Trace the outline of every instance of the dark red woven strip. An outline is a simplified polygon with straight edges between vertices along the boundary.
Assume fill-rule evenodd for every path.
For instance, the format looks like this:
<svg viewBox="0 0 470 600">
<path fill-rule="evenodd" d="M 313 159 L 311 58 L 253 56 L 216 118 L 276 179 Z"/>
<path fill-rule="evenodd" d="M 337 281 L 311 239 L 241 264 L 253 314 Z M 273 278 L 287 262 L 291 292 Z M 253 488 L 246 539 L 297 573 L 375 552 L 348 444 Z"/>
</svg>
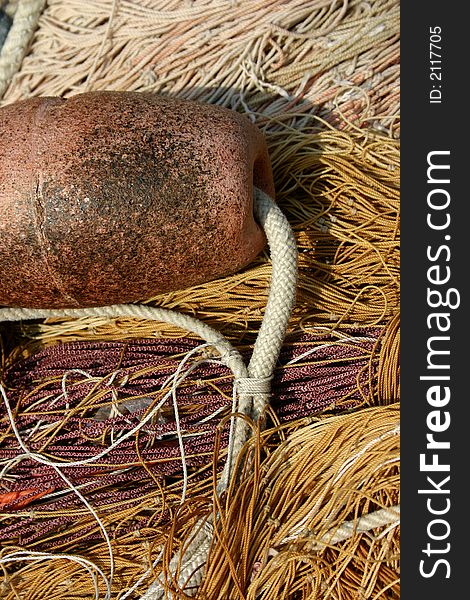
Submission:
<svg viewBox="0 0 470 600">
<path fill-rule="evenodd" d="M 74 342 L 45 348 L 30 358 L 16 363 L 6 371 L 4 378 L 11 406 L 15 408 L 17 428 L 26 436 L 40 419 L 43 424 L 62 424 L 45 451 L 58 460 L 77 461 L 94 456 L 111 443 L 111 431 L 116 436 L 122 435 L 138 424 L 146 409 L 135 410 L 136 399 L 155 396 L 169 375 L 174 373 L 182 357 L 200 343 L 196 339 L 140 340 L 133 342 Z M 351 407 L 363 399 L 357 384 L 367 394 L 370 352 L 378 335 L 376 330 L 349 332 L 352 337 L 370 337 L 371 341 L 358 340 L 353 344 L 326 344 L 332 340 L 304 335 L 284 346 L 272 385 L 272 404 L 282 422 L 315 414 L 347 398 L 343 408 Z M 107 511 L 118 502 L 120 510 L 131 506 L 156 487 L 151 477 L 162 478 L 180 475 L 182 466 L 171 399 L 169 399 L 156 419 L 142 427 L 138 437 L 138 452 L 135 436 L 125 441 L 96 464 L 62 468 L 62 472 L 76 485 L 88 484 L 81 490 L 94 507 Z M 0 542 L 17 543 L 39 549 L 63 548 L 77 539 L 101 539 L 101 534 L 95 523 L 71 535 L 67 527 L 76 523 L 76 516 L 56 513 L 84 509 L 83 504 L 75 494 L 65 489 L 64 482 L 53 468 L 26 459 L 8 471 L 9 478 L 1 482 L 0 493 L 33 489 L 30 496 L 53 489 L 64 493 L 33 500 L 26 510 L 34 510 L 35 517 L 15 516 L 17 500 L 4 505 L 1 513 L 10 515 L 0 530 Z M 229 414 L 232 374 L 223 366 L 205 364 L 198 367 L 178 389 L 177 396 L 181 427 L 187 433 L 203 433 L 183 440 L 188 468 L 192 473 L 198 466 L 211 464 L 216 428 L 221 418 L 220 414 L 203 424 L 197 423 L 224 406 Z M 18 444 L 11 432 L 0 443 L 0 464 L 20 454 Z M 64 420 L 67 410 L 77 407 L 91 391 L 104 393 L 99 406 L 92 406 Z M 106 405 L 115 393 L 119 406 L 130 407 L 124 415 L 106 419 Z M 126 528 L 126 533 L 143 527 L 153 512 L 144 510 Z M 1 431 L 7 433 L 9 426 L 3 402 L 0 406 Z M 106 379 L 99 383 L 85 381 L 78 368 L 93 377 Z M 41 451 L 42 440 L 27 442 L 31 450 Z M 62 377 L 70 370 L 66 383 L 67 399 L 62 396 Z M 285 365 L 313 348 L 315 352 L 289 366 Z M 223 448 L 228 443 L 228 425 L 221 434 Z M 208 383 L 214 380 L 226 398 Z M 170 514 L 166 510 L 160 519 L 168 519 Z M 43 543 L 53 532 L 55 539 Z M 149 470 L 142 468 L 142 459 Z M 20 500 L 27 504 L 27 495 Z M 110 377 L 117 370 L 110 385 Z M 34 407 L 34 414 L 27 413 Z"/>
</svg>

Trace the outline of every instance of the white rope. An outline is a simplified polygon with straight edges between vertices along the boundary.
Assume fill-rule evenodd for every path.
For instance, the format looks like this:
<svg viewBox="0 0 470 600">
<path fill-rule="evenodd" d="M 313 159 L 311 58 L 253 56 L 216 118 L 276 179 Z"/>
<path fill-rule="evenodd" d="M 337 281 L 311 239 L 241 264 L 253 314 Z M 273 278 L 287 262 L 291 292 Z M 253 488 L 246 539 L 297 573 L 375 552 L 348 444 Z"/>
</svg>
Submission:
<svg viewBox="0 0 470 600">
<path fill-rule="evenodd" d="M 0 52 L 0 99 L 2 98 L 5 91 L 10 83 L 12 78 L 17 72 L 28 49 L 30 41 L 38 22 L 38 20 L 47 0 L 20 0 L 14 16 L 13 22 L 4 44 Z"/>
<path fill-rule="evenodd" d="M 256 563 L 253 572 L 253 576 L 258 574 L 263 563 L 265 565 L 269 557 L 277 556 L 280 552 L 275 548 L 281 546 L 293 541 L 300 542 L 298 541 L 307 542 L 306 546 L 309 552 L 321 551 L 327 547 L 330 547 L 347 540 L 361 533 L 367 533 L 373 541 L 377 541 L 384 537 L 392 530 L 400 525 L 400 505 L 398 504 L 393 506 L 381 509 L 371 513 L 366 514 L 354 520 L 344 522 L 337 527 L 333 527 L 319 539 L 311 539 L 314 535 L 311 530 L 306 529 L 299 533 L 290 534 L 282 539 L 275 547 L 271 547 L 267 549 L 265 561 Z M 381 527 L 386 528 L 377 535 L 373 535 L 368 532 Z"/>
<path fill-rule="evenodd" d="M 400 522 L 400 504 L 391 507 L 380 509 L 376 511 L 362 516 L 358 519 L 342 523 L 338 528 L 334 528 L 328 532 L 312 545 L 312 549 L 320 549 L 328 545 L 333 545 L 351 538 L 356 534 L 368 532 L 376 528 L 386 526 L 397 527 Z M 387 527 L 387 533 L 391 527 Z"/>
<path fill-rule="evenodd" d="M 270 382 L 284 338 L 292 308 L 295 302 L 297 275 L 297 251 L 295 239 L 291 227 L 282 212 L 267 194 L 255 187 L 255 214 L 266 235 L 271 254 L 272 270 L 271 284 L 265 314 L 255 344 L 252 356 L 248 368 L 249 377 L 238 378 L 235 383 L 240 389 L 239 411 L 248 414 L 245 410 L 253 403 L 252 416 L 256 419 L 263 415 L 270 393 Z M 184 588 L 187 595 L 195 594 L 203 576 L 203 568 L 206 562 L 212 536 L 207 533 L 207 526 L 210 521 L 206 521 L 206 528 L 202 528 L 202 523 L 198 522 L 199 532 L 185 551 L 183 556 L 175 555 L 170 563 L 170 568 L 173 572 L 181 564 L 179 583 Z M 239 421 L 237 431 L 234 436 L 230 456 L 226 465 L 233 464 L 240 451 L 247 438 L 247 428 L 243 421 Z M 163 582 L 157 578 L 140 600 L 160 600 L 173 597 L 165 594 Z M 220 494 L 227 486 L 229 473 L 224 470 L 217 489 Z"/>
<path fill-rule="evenodd" d="M 215 347 L 221 355 L 220 361 L 234 373 L 234 394 L 238 393 L 238 413 L 252 416 L 256 420 L 263 415 L 270 396 L 270 383 L 276 362 L 282 345 L 295 298 L 297 275 L 297 251 L 294 235 L 288 222 L 281 211 L 268 195 L 255 187 L 254 194 L 254 205 L 256 217 L 265 231 L 271 253 L 272 275 L 268 301 L 248 369 L 239 353 L 223 335 L 195 318 L 169 310 L 141 305 L 116 305 L 100 307 L 63 309 L 0 308 L 0 322 L 60 317 L 121 317 L 126 316 L 167 322 L 194 333 Z M 191 542 L 181 555 L 177 553 L 170 563 L 170 569 L 174 574 L 180 564 L 178 582 L 188 595 L 195 594 L 203 576 L 203 570 L 212 541 L 213 529 L 210 517 L 197 522 Z M 231 430 L 228 456 L 217 489 L 219 494 L 227 488 L 238 455 L 249 434 L 248 424 L 242 419 L 237 419 Z M 142 600 L 155 600 L 166 597 L 162 580 L 157 580 L 142 597 Z"/>
<path fill-rule="evenodd" d="M 270 378 L 273 373 L 283 342 L 291 312 L 295 302 L 297 278 L 297 249 L 294 235 L 289 223 L 279 208 L 264 192 L 255 187 L 255 214 L 267 237 L 271 255 L 272 269 L 271 285 L 265 313 L 254 347 L 253 353 L 248 368 L 249 377 L 256 380 Z M 263 396 L 257 395 L 254 400 L 254 418 L 261 416 L 269 399 L 269 395 Z"/>
<path fill-rule="evenodd" d="M 170 310 L 161 308 L 134 304 L 122 304 L 97 307 L 53 309 L 9 308 L 0 308 L 0 321 L 15 321 L 54 318 L 62 318 L 105 317 L 110 318 L 127 317 L 151 320 L 170 323 L 180 328 L 194 333 L 216 347 L 224 359 L 230 361 L 232 356 L 243 362 L 240 355 L 223 335 L 204 323 L 190 316 Z"/>
<path fill-rule="evenodd" d="M 191 596 L 196 594 L 198 588 L 202 581 L 204 573 L 203 568 L 206 563 L 213 538 L 213 532 L 212 517 L 210 514 L 207 519 L 200 519 L 194 529 L 194 536 L 186 548 L 183 548 L 182 557 L 180 553 L 175 554 L 170 562 L 169 567 L 171 572 L 176 573 L 179 564 L 180 566 L 178 581 L 179 586 L 184 590 L 186 595 Z M 166 598 L 170 599 L 177 598 L 171 592 L 165 593 L 163 582 L 158 578 L 141 597 L 141 600 L 158 600 Z"/>
</svg>

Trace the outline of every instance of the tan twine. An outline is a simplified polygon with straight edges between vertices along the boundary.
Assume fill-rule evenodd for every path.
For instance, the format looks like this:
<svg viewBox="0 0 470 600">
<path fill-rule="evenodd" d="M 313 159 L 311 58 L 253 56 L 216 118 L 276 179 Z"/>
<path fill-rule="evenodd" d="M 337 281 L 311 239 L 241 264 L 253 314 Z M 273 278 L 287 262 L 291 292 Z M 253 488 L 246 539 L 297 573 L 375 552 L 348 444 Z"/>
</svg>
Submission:
<svg viewBox="0 0 470 600">
<path fill-rule="evenodd" d="M 399 392 L 398 342 L 399 338 L 399 86 L 399 5 L 395 0 L 359 1 L 304 0 L 227 2 L 216 0 L 189 3 L 183 0 L 90 0 L 49 0 L 20 69 L 12 72 L 1 105 L 32 95 L 70 95 L 92 89 L 136 90 L 175 95 L 224 105 L 247 114 L 265 132 L 273 164 L 278 203 L 292 225 L 299 250 L 298 300 L 289 325 L 289 332 L 338 333 L 345 327 L 382 327 L 377 385 L 364 404 L 388 404 L 397 400 Z M 159 483 L 152 497 L 141 499 L 158 513 L 169 508 L 174 518 L 171 528 L 156 525 L 139 536 L 118 536 L 111 540 L 115 557 L 114 599 L 140 598 L 153 580 L 181 599 L 188 596 L 177 573 L 198 522 L 216 535 L 217 543 L 210 554 L 200 597 L 263 599 L 301 597 L 343 599 L 398 597 L 398 435 L 382 436 L 397 428 L 396 413 L 383 406 L 341 417 L 343 421 L 328 417 L 258 431 L 240 454 L 238 468 L 246 474 L 237 490 L 234 479 L 226 497 L 211 508 L 218 481 L 205 471 L 190 477 L 186 504 L 180 507 L 182 481 Z M 270 272 L 267 255 L 232 277 L 144 301 L 151 307 L 180 310 L 218 329 L 234 344 L 252 344 L 263 318 Z M 42 323 L 23 323 L 7 329 L 17 345 L 17 357 L 43 345 L 77 339 L 129 339 L 135 337 L 181 336 L 181 330 L 171 325 L 124 317 L 85 317 L 80 319 L 54 318 Z M 52 561 L 36 556 L 34 562 L 19 563 L 12 578 L 6 567 L 0 597 L 57 600 L 96 597 L 86 564 L 65 559 Z M 107 547 L 103 541 L 81 553 L 108 574 L 110 565 Z M 335 479 L 339 468 L 362 449 L 345 478 Z M 129 512 L 104 523 L 111 528 L 133 517 Z M 382 524 L 364 533 L 369 518 L 379 518 Z M 267 497 L 283 514 L 265 512 Z M 296 530 L 306 516 L 310 519 L 298 537 Z M 207 526 L 208 515 L 222 515 Z M 99 595 L 105 592 L 104 583 L 98 581 Z M 200 582 L 200 562 L 194 565 Z"/>
<path fill-rule="evenodd" d="M 372 408 L 349 414 L 305 419 L 256 433 L 239 454 L 239 469 L 246 474 L 241 483 L 233 481 L 226 495 L 215 509 L 221 514 L 216 531 L 218 544 L 209 557 L 208 574 L 203 583 L 200 597 L 237 599 L 242 598 L 293 598 L 302 592 L 304 597 L 354 600 L 360 592 L 365 598 L 380 598 L 388 591 L 391 597 L 399 597 L 398 561 L 399 557 L 399 406 Z M 139 506 L 116 518 L 111 514 L 105 522 L 113 523 L 116 568 L 115 597 L 120 599 L 140 580 L 136 593 L 148 586 L 148 581 L 166 573 L 174 551 L 182 547 L 190 537 L 195 522 L 211 512 L 212 487 L 209 478 L 196 479 L 186 502 L 179 507 L 181 482 L 172 483 L 142 499 L 142 503 L 160 514 L 165 507 L 173 511 L 173 522 L 164 528 L 157 523 L 141 535 L 121 535 L 120 530 Z M 22 581 L 28 581 L 28 589 L 36 593 L 30 598 L 61 600 L 77 597 L 94 599 L 93 586 L 84 566 L 64 559 L 57 561 L 43 561 L 23 565 L 14 576 L 5 578 L 4 589 L 8 600 L 16 598 L 14 591 L 23 593 Z M 101 541 L 80 554 L 106 570 L 110 568 L 105 545 Z M 172 588 L 177 599 L 187 597 L 170 579 L 168 591 Z"/>
<path fill-rule="evenodd" d="M 240 459 L 249 473 L 241 483 L 233 481 L 226 496 L 217 508 L 221 513 L 216 533 L 218 543 L 210 555 L 206 576 L 201 587 L 201 597 L 254 600 L 258 598 L 357 598 L 359 593 L 365 598 L 379 598 L 388 590 L 392 597 L 398 597 L 399 579 L 396 569 L 399 556 L 397 532 L 399 521 L 399 411 L 396 405 L 388 408 L 372 408 L 341 416 L 323 417 L 286 426 L 277 431 L 282 440 L 276 444 L 272 438 L 274 431 L 267 431 L 256 436 L 246 446 Z M 264 447 L 269 455 L 263 460 L 259 459 L 259 447 Z"/>
<path fill-rule="evenodd" d="M 245 112 L 255 121 L 259 112 L 266 117 L 299 111 L 299 107 L 317 107 L 318 115 L 338 127 L 344 127 L 349 120 L 359 127 L 364 122 L 379 131 L 398 133 L 399 93 L 399 6 L 397 0 L 379 0 L 369 3 L 358 0 L 288 0 L 228 2 L 224 0 L 210 0 L 194 3 L 183 0 L 141 0 L 137 3 L 124 0 L 91 0 L 85 3 L 80 0 L 49 0 L 29 54 L 5 95 L 4 102 L 10 102 L 31 95 L 55 95 L 66 96 L 93 89 L 133 90 L 175 95 L 223 105 Z"/>
</svg>

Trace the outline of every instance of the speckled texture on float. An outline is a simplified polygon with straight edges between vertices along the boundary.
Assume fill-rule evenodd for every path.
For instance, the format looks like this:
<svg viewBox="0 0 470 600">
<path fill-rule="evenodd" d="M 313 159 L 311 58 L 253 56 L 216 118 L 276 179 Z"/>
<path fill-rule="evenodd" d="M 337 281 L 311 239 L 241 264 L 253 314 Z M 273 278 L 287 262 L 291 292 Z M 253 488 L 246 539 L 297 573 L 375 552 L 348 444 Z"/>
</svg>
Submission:
<svg viewBox="0 0 470 600">
<path fill-rule="evenodd" d="M 92 92 L 67 99 L 37 98 L 0 108 L 0 235 L 1 305 L 39 308 L 89 306 L 138 301 L 163 292 L 183 288 L 235 272 L 252 261 L 265 245 L 264 235 L 254 220 L 252 202 L 253 184 L 273 196 L 274 192 L 270 163 L 264 137 L 247 118 L 227 109 L 148 94 L 120 92 Z"/>
</svg>

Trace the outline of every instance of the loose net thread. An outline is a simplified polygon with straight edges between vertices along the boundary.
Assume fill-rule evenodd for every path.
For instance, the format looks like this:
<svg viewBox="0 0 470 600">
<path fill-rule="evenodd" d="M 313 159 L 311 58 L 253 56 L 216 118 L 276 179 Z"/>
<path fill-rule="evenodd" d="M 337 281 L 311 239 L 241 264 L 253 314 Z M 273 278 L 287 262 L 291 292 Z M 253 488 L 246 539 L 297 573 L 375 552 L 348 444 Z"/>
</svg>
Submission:
<svg viewBox="0 0 470 600">
<path fill-rule="evenodd" d="M 27 51 L 34 32 L 37 26 L 39 18 L 47 0 L 19 0 L 18 5 L 15 11 L 13 23 L 8 34 L 5 42 L 0 49 L 0 101 L 12 78 L 18 70 Z"/>
<path fill-rule="evenodd" d="M 118 431 L 131 427 L 145 408 L 137 405 L 142 398 L 154 398 L 160 382 L 173 372 L 184 354 L 198 346 L 191 338 L 174 341 L 137 341 L 133 343 L 80 343 L 49 347 L 25 361 L 16 361 L 5 374 L 5 385 L 17 388 L 9 391 L 12 404 L 16 406 L 16 423 L 25 432 L 45 414 L 58 428 L 33 432 L 29 443 L 38 443 L 43 450 L 68 460 L 98 452 L 97 440 L 106 444 L 112 428 Z M 101 461 L 99 470 L 82 467 L 69 475 L 99 512 L 107 530 L 111 533 L 117 576 L 113 590 L 127 590 L 148 570 L 160 547 L 168 542 L 172 521 L 178 514 L 177 540 L 193 521 L 195 507 L 200 507 L 204 515 L 212 493 L 211 477 L 214 430 L 223 414 L 205 423 L 212 442 L 195 438 L 186 440 L 186 458 L 190 470 L 187 493 L 189 508 L 179 506 L 182 493 L 181 462 L 176 441 L 161 455 L 150 455 L 144 431 L 135 439 L 137 446 L 124 446 L 117 457 L 119 464 L 109 455 Z M 281 354 L 273 382 L 275 419 L 305 423 L 301 418 L 325 408 L 352 407 L 370 394 L 375 395 L 376 378 L 369 384 L 366 375 L 369 363 L 374 362 L 374 373 L 381 367 L 377 363 L 383 331 L 371 330 L 366 333 L 352 331 L 347 335 L 336 332 L 332 338 L 305 336 L 289 339 Z M 3 550 L 14 553 L 17 549 L 12 540 L 22 537 L 21 549 L 76 553 L 102 566 L 110 564 L 96 521 L 71 494 L 48 489 L 54 483 L 46 467 L 36 468 L 33 478 L 29 464 L 11 467 L 5 475 L 18 477 L 17 484 L 9 480 L 10 503 L 0 511 Z M 179 387 L 180 418 L 187 421 L 186 410 L 202 421 L 205 414 L 230 403 L 231 377 L 223 366 L 202 365 Z M 37 576 L 53 598 L 60 598 L 70 590 L 80 589 L 80 597 L 93 598 L 92 580 L 75 564 L 65 565 L 57 572 L 57 563 L 43 562 L 20 571 L 21 580 L 28 583 Z M 11 433 L 0 443 L 0 461 L 4 464 L 18 453 Z M 202 391 L 201 403 L 206 405 L 206 413 L 195 415 L 191 408 L 197 390 Z M 119 418 L 105 418 L 114 406 L 136 410 Z M 167 423 L 157 422 L 158 433 L 175 430 L 171 416 L 165 412 Z M 227 445 L 227 431 L 221 430 L 219 466 Z M 62 397 L 64 373 L 71 373 L 67 379 L 67 399 Z M 116 400 L 108 384 L 114 385 L 121 393 Z M 17 587 L 12 572 L 11 583 L 19 593 L 23 587 Z M 68 431 L 84 433 L 72 439 Z M 148 572 L 144 585 L 155 576 Z M 1 448 L 12 447 L 9 455 Z M 70 407 L 66 412 L 63 407 L 67 401 Z M 185 510 L 189 510 L 189 517 L 185 520 Z"/>
<path fill-rule="evenodd" d="M 385 324 L 398 310 L 398 219 L 399 155 L 398 144 L 390 139 L 374 136 L 367 110 L 374 110 L 380 97 L 389 98 L 391 76 L 398 94 L 398 39 L 397 2 L 374 2 L 371 7 L 361 2 L 278 2 L 266 12 L 259 2 L 242 3 L 229 7 L 214 0 L 189 10 L 181 2 L 161 3 L 149 0 L 138 7 L 125 2 L 68 2 L 52 0 L 43 14 L 31 50 L 16 81 L 42 76 L 34 86 L 34 94 L 68 95 L 94 88 L 147 90 L 138 77 L 145 65 L 173 72 L 162 88 L 158 82 L 149 91 L 169 93 L 233 107 L 247 113 L 263 130 L 269 143 L 280 204 L 290 221 L 296 220 L 296 237 L 301 249 L 299 301 L 290 327 L 311 328 L 320 323 L 332 326 Z M 251 267 L 235 276 L 154 299 L 157 305 L 196 314 L 237 342 L 253 342 L 263 315 L 270 267 L 262 257 Z M 172 326 L 125 319 L 98 319 L 85 322 L 58 322 L 40 329 L 41 342 L 63 335 L 66 339 L 95 335 L 103 339 L 180 335 Z M 229 65 L 224 63 L 228 36 L 233 54 L 240 52 L 263 67 L 257 77 L 279 87 L 249 108 L 243 98 L 257 98 L 256 86 L 250 78 L 240 81 L 241 93 L 230 87 L 219 97 Z M 194 50 L 201 47 L 199 34 L 208 48 L 198 60 L 214 62 L 223 80 L 210 78 L 215 88 L 198 87 L 197 79 L 204 70 L 191 64 Z M 355 89 L 363 105 L 354 121 L 341 101 L 344 94 L 348 97 Z M 293 101 L 279 93 L 284 83 L 278 76 L 290 70 L 296 74 L 289 90 Z M 346 38 L 359 53 L 352 60 L 332 51 L 336 43 L 340 51 Z M 10 102 L 33 91 L 15 84 L 4 100 Z M 306 65 L 313 60 L 321 61 L 320 73 L 296 84 L 310 73 Z M 127 69 L 125 55 L 138 56 L 138 69 Z M 73 60 L 81 73 L 76 85 L 70 87 Z M 190 86 L 181 88 L 180 67 L 190 74 Z M 173 58 L 165 63 L 155 60 L 155 49 Z M 244 63 L 229 57 L 227 63 L 244 72 Z M 382 77 L 382 70 L 391 67 L 395 75 Z M 104 78 L 119 75 L 115 87 Z M 134 85 L 126 87 L 126 77 L 135 78 Z M 346 128 L 344 135 L 330 125 L 334 122 L 336 128 Z M 91 53 L 88 61 L 78 49 Z M 396 123 L 397 110 L 392 119 L 381 123 Z M 315 96 L 305 101 L 306 89 Z M 256 39 L 251 46 L 245 36 Z M 67 72 L 60 67 L 67 61 Z"/>
<path fill-rule="evenodd" d="M 335 2 L 328 0 L 275 0 L 268 5 L 260 0 L 228 3 L 222 0 L 211 0 L 188 6 L 184 1 L 142 0 L 137 4 L 121 0 L 93 0 L 84 4 L 78 0 L 49 0 L 29 54 L 5 95 L 4 100 L 10 102 L 31 94 L 64 96 L 94 89 L 134 90 L 168 94 L 220 104 L 244 111 L 255 119 L 258 111 L 269 115 L 285 113 L 300 106 L 319 106 L 319 115 L 341 128 L 347 120 L 359 126 L 370 125 L 380 131 L 398 133 L 399 85 L 399 3 L 395 0 L 380 0 L 370 3 L 354 0 Z"/>
<path fill-rule="evenodd" d="M 399 579 L 396 574 L 399 555 L 398 523 L 399 516 L 399 410 L 396 406 L 374 408 L 340 416 L 321 417 L 312 423 L 300 421 L 261 433 L 248 443 L 242 458 L 250 474 L 239 484 L 234 483 L 218 506 L 221 516 L 217 523 L 216 537 L 219 542 L 210 555 L 207 573 L 200 591 L 202 597 L 236 599 L 242 596 L 250 600 L 282 598 L 310 597 L 355 599 L 360 589 L 366 597 L 378 598 L 386 592 L 392 597 L 399 598 Z M 367 533 L 361 533 L 367 520 L 371 530 Z M 260 447 L 267 453 L 266 459 L 260 459 Z M 285 438 L 282 443 L 274 442 L 278 434 Z"/>
<path fill-rule="evenodd" d="M 193 340 L 185 339 L 175 343 L 171 341 L 124 343 L 78 343 L 46 349 L 28 360 L 15 363 L 5 374 L 5 382 L 17 425 L 35 449 L 49 453 L 64 461 L 77 454 L 84 458 L 95 455 L 100 447 L 134 427 L 171 387 L 168 375 L 174 373 L 182 357 L 201 348 Z M 281 353 L 273 381 L 276 392 L 273 403 L 278 418 L 284 422 L 325 409 L 356 406 L 374 385 L 375 377 L 369 381 L 364 370 L 373 359 L 378 340 L 377 331 L 371 331 L 368 338 L 356 335 L 340 336 L 335 340 L 303 336 L 287 345 Z M 212 458 L 214 430 L 230 412 L 232 377 L 217 360 L 199 357 L 194 364 L 198 369 L 190 372 L 178 387 L 179 422 L 187 437 L 186 456 L 189 465 L 197 468 Z M 99 466 L 118 473 L 137 467 L 129 477 L 137 481 L 140 467 L 151 462 L 151 472 L 156 476 L 172 476 L 181 472 L 180 454 L 176 441 L 176 417 L 169 398 L 155 418 L 138 433 L 140 449 L 130 442 L 121 446 L 119 453 L 112 452 L 99 461 Z M 3 472 L 9 479 L 8 493 L 13 497 L 8 504 L 0 494 L 0 502 L 10 510 L 22 507 L 61 483 L 49 467 L 35 468 L 32 477 L 30 464 Z M 13 460 L 17 450 L 17 443 L 3 410 L 0 458 L 4 464 Z M 74 475 L 80 481 L 96 471 L 92 463 L 88 473 L 85 465 Z M 161 440 L 166 444 L 164 453 L 151 453 Z M 28 542 L 40 537 L 40 528 L 36 528 Z M 1 540 L 9 539 L 5 528 L 0 534 Z M 222 445 L 227 445 L 227 433 L 225 429 Z"/>
<path fill-rule="evenodd" d="M 167 321 L 181 328 L 190 330 L 218 349 L 223 363 L 230 367 L 235 377 L 232 412 L 239 410 L 243 416 L 251 414 L 257 420 L 263 416 L 269 397 L 269 388 L 263 385 L 263 392 L 251 394 L 251 388 L 244 391 L 244 381 L 260 382 L 270 379 L 282 344 L 295 298 L 297 267 L 296 262 L 297 256 L 295 243 L 289 224 L 279 209 L 265 193 L 255 188 L 255 214 L 267 237 L 272 256 L 272 280 L 266 308 L 266 317 L 262 323 L 247 369 L 240 356 L 223 336 L 201 322 L 179 313 L 136 305 L 120 305 L 88 309 L 36 310 L 17 308 L 0 309 L 0 319 L 10 321 L 55 316 L 115 316 L 121 314 Z M 1 389 L 11 426 L 25 457 L 37 462 L 51 466 L 94 516 L 106 539 L 110 561 L 110 576 L 105 597 L 109 600 L 114 571 L 113 553 L 110 539 L 98 515 L 81 493 L 62 472 L 63 463 L 52 461 L 42 453 L 31 451 L 20 435 L 14 422 L 13 412 L 3 388 Z M 198 585 L 201 576 L 198 572 L 194 583 L 193 565 L 203 566 L 207 557 L 208 545 L 202 553 L 199 546 L 210 543 L 211 533 L 197 526 L 195 538 L 176 560 L 184 562 L 186 566 L 182 574 L 184 584 Z M 248 433 L 245 421 L 232 418 L 232 422 L 227 459 L 216 490 L 216 495 L 226 489 L 233 472 L 233 464 Z M 151 415 L 146 415 L 140 424 L 122 436 L 107 449 L 90 458 L 75 462 L 67 461 L 64 466 L 75 467 L 98 460 L 112 448 L 128 438 L 145 424 Z M 173 386 L 174 409 L 185 477 L 184 490 L 187 484 L 186 468 L 175 394 Z M 155 583 L 157 594 L 159 584 Z"/>
<path fill-rule="evenodd" d="M 121 79 L 110 88 L 146 90 L 143 77 L 149 75 L 149 89 L 185 96 L 189 92 L 197 98 L 243 110 L 265 130 L 271 151 L 277 147 L 279 160 L 285 169 L 281 178 L 275 170 L 277 188 L 284 189 L 279 202 L 301 199 L 300 206 L 288 212 L 290 222 L 300 213 L 297 235 L 299 242 L 302 230 L 304 259 L 298 311 L 293 320 L 293 330 L 304 329 L 324 334 L 356 324 L 385 326 L 398 311 L 396 280 L 383 265 L 397 272 L 398 188 L 398 145 L 390 140 L 374 137 L 369 128 L 395 137 L 399 133 L 398 106 L 398 2 L 355 3 L 289 3 L 279 7 L 273 29 L 277 35 L 266 35 L 250 44 L 244 37 L 239 46 L 248 58 L 240 63 L 229 56 L 230 66 L 218 57 L 215 62 L 221 73 L 214 75 L 209 65 L 192 64 L 191 39 L 195 48 L 205 46 L 209 64 L 218 50 L 227 53 L 226 30 L 233 39 L 253 32 L 265 17 L 250 5 L 250 15 L 238 12 L 232 22 L 241 24 L 240 33 L 231 29 L 226 5 L 218 23 L 210 10 L 217 2 L 206 3 L 198 20 L 187 12 L 175 11 L 182 3 L 164 2 L 170 14 L 157 15 L 164 36 L 155 42 L 168 58 L 179 53 L 179 62 L 162 61 L 147 44 L 155 41 L 153 25 L 155 2 L 132 8 L 136 13 L 129 14 L 129 33 L 116 42 L 122 16 L 121 5 L 128 11 L 130 3 L 114 2 L 67 3 L 72 12 L 65 17 L 63 3 L 49 0 L 30 54 L 6 95 L 4 102 L 33 93 L 67 95 L 102 86 L 107 77 Z M 252 341 L 261 320 L 265 301 L 264 286 L 269 277 L 269 267 L 262 261 L 225 286 L 226 280 L 211 285 L 191 290 L 183 310 L 202 315 L 205 321 L 224 327 L 224 331 L 233 341 Z M 111 339 L 181 334 L 170 327 L 161 328 L 150 322 L 121 319 L 86 320 L 82 323 L 70 322 L 49 323 L 39 333 L 39 343 L 96 335 Z M 338 244 L 329 227 L 330 206 L 343 207 L 348 219 L 331 220 L 347 240 Z M 292 178 L 284 158 L 291 134 L 297 146 L 296 156 L 288 155 L 296 167 Z M 393 241 L 391 245 L 378 244 L 378 252 L 363 252 L 363 260 L 356 260 L 356 248 L 374 245 L 376 239 Z M 320 177 L 328 184 L 318 207 L 313 192 Z M 195 521 L 191 512 L 178 533 L 187 538 Z M 357 168 L 345 178 L 337 153 Z M 214 88 L 196 84 L 199 73 L 216 82 Z M 63 69 L 64 61 L 79 68 L 73 79 Z M 380 396 L 385 403 L 397 392 L 396 384 Z M 322 163 L 321 153 L 325 148 L 333 154 L 333 161 Z M 392 197 L 392 212 L 382 204 L 382 194 Z M 28 338 L 36 335 L 35 326 L 21 327 Z M 344 138 L 326 127 L 328 123 L 347 132 Z M 179 301 L 181 298 L 156 298 L 157 305 Z M 303 214 L 304 203 L 313 209 L 306 220 Z M 130 69 L 123 57 L 138 58 Z M 143 16 L 147 21 L 147 28 L 134 25 Z M 307 155 L 314 158 L 305 170 L 302 165 Z M 145 67 L 164 69 L 154 76 Z M 42 82 L 37 79 L 45 65 L 47 72 Z M 370 227 L 378 213 L 380 228 Z M 325 281 L 319 290 L 315 283 L 320 275 Z M 359 177 L 363 171 L 370 175 L 365 182 Z M 382 378 L 385 383 L 389 372 L 383 369 Z M 48 46 L 47 65 L 42 61 Z M 308 135 L 308 141 L 299 133 L 303 129 Z M 233 76 L 226 89 L 221 85 Z M 239 74 L 229 72 L 231 64 Z M 369 277 L 378 279 L 370 286 Z M 312 55 L 315 62 L 311 77 Z M 133 80 L 128 88 L 127 75 Z M 135 31 L 142 32 L 137 41 Z"/>
</svg>

